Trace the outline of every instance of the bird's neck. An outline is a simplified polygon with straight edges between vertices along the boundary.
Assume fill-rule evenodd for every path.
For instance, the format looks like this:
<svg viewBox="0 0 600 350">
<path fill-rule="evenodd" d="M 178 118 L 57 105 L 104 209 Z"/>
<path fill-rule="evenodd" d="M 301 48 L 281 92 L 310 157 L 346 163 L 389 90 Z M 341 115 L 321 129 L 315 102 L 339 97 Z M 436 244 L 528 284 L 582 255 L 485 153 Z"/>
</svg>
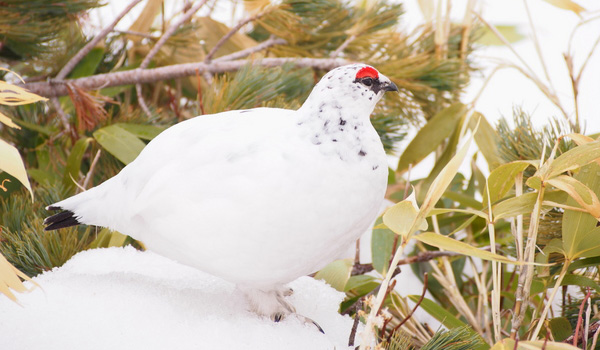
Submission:
<svg viewBox="0 0 600 350">
<path fill-rule="evenodd" d="M 362 160 L 371 152 L 381 148 L 381 143 L 378 136 L 369 120 L 371 111 L 349 108 L 343 105 L 343 101 L 332 99 L 326 99 L 320 98 L 318 102 L 307 100 L 303 106 L 298 110 L 296 124 L 301 130 L 305 138 L 314 145 L 319 147 L 323 154 L 337 154 L 342 160 Z"/>
</svg>

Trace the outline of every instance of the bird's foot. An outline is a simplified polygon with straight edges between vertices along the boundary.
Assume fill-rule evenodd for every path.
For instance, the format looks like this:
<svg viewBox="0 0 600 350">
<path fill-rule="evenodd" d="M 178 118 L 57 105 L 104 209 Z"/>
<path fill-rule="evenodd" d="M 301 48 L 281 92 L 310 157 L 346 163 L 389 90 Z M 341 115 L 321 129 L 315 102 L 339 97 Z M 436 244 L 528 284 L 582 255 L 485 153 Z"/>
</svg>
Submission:
<svg viewBox="0 0 600 350">
<path fill-rule="evenodd" d="M 243 292 L 250 304 L 252 311 L 262 316 L 266 316 L 275 322 L 279 322 L 292 314 L 305 323 L 313 325 L 322 333 L 325 333 L 318 323 L 311 319 L 302 315 L 296 313 L 296 308 L 284 298 L 292 295 L 294 291 L 290 288 L 283 287 L 266 291 L 255 289 L 244 289 Z"/>
</svg>

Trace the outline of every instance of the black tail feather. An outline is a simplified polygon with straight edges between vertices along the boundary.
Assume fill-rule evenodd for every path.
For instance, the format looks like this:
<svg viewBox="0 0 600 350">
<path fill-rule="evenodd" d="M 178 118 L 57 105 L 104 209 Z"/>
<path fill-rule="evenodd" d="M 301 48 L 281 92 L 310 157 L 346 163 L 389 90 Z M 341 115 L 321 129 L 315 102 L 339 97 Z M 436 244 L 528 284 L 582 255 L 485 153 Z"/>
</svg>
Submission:
<svg viewBox="0 0 600 350">
<path fill-rule="evenodd" d="M 44 220 L 44 224 L 47 225 L 44 229 L 46 231 L 54 230 L 67 227 L 74 226 L 82 224 L 75 216 L 74 212 L 67 210 L 59 213 L 52 216 L 48 217 Z M 63 208 L 50 206 L 46 208 L 49 210 L 58 210 Z"/>
</svg>

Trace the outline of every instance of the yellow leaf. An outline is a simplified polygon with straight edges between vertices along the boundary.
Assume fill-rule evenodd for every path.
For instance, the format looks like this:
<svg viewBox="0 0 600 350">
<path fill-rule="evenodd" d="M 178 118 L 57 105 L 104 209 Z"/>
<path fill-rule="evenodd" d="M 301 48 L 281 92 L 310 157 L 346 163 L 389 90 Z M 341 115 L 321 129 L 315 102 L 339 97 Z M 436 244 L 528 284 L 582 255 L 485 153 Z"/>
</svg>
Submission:
<svg viewBox="0 0 600 350">
<path fill-rule="evenodd" d="M 16 178 L 26 187 L 31 194 L 33 201 L 33 194 L 29 180 L 22 160 L 20 155 L 15 147 L 0 139 L 0 170 L 4 171 Z"/>
<path fill-rule="evenodd" d="M 133 32 L 145 33 L 149 33 L 152 26 L 157 15 L 161 12 L 162 8 L 162 4 L 163 0 L 148 0 L 144 8 L 138 17 L 134 22 L 128 29 Z M 142 36 L 132 35 L 128 35 L 128 39 L 135 41 L 140 41 L 144 38 Z"/>
<path fill-rule="evenodd" d="M 12 119 L 0 112 L 0 122 L 8 126 L 13 128 L 20 129 L 20 126 L 19 126 L 12 121 Z"/>
<path fill-rule="evenodd" d="M 585 12 L 587 10 L 581 6 L 573 1 L 569 0 L 543 0 L 546 2 L 558 8 L 568 10 L 573 12 L 577 14 L 577 15 L 581 15 L 581 12 Z"/>
<path fill-rule="evenodd" d="M 592 138 L 581 134 L 575 133 L 571 133 L 564 136 L 571 138 L 577 145 L 582 145 L 591 142 L 596 141 Z"/>
<path fill-rule="evenodd" d="M 521 263 L 517 261 L 511 260 L 508 258 L 485 250 L 479 249 L 468 244 L 443 235 L 432 232 L 424 232 L 412 237 L 426 244 L 442 249 L 462 254 L 468 256 L 477 257 L 486 260 L 488 260 L 511 264 L 520 265 Z"/>
<path fill-rule="evenodd" d="M 419 222 L 415 224 L 418 214 L 418 207 L 414 199 L 414 191 L 407 199 L 400 202 L 389 208 L 383 215 L 383 222 L 386 226 L 397 234 L 407 238 L 412 232 L 409 231 L 413 228 L 420 230 L 426 230 L 428 227 L 427 221 L 422 218 L 418 218 Z"/>
<path fill-rule="evenodd" d="M 16 302 L 17 301 L 15 296 L 11 290 L 18 292 L 25 292 L 29 290 L 22 284 L 21 278 L 25 280 L 30 280 L 30 278 L 10 264 L 2 254 L 0 254 L 0 293 L 4 294 L 10 299 Z"/>
<path fill-rule="evenodd" d="M 516 176 L 530 166 L 534 166 L 537 167 L 537 161 L 516 161 L 500 165 L 490 173 L 487 183 L 490 195 L 490 201 L 493 203 L 503 198 L 514 185 Z M 487 193 L 484 193 L 484 198 L 483 202 L 487 204 Z"/>
<path fill-rule="evenodd" d="M 426 217 L 429 211 L 434 208 L 435 205 L 444 193 L 456 174 L 466 155 L 473 139 L 473 135 L 477 132 L 478 124 L 462 147 L 440 172 L 432 183 L 427 192 L 420 210 L 420 217 Z"/>
<path fill-rule="evenodd" d="M 600 141 L 594 141 L 592 142 L 586 143 L 569 150 L 553 160 L 549 159 L 538 171 L 535 175 L 544 180 L 544 181 L 571 170 L 577 169 L 600 158 Z"/>
<path fill-rule="evenodd" d="M 589 213 L 597 219 L 600 220 L 600 202 L 596 194 L 584 184 L 572 177 L 564 175 L 560 175 L 552 179 L 547 180 L 547 183 L 567 193 L 580 205 Z"/>
<path fill-rule="evenodd" d="M 23 88 L 12 84 L 10 84 L 4 81 L 0 81 L 0 104 L 12 106 L 22 105 L 36 102 L 41 101 L 46 101 L 47 99 L 38 95 L 34 94 Z"/>
<path fill-rule="evenodd" d="M 314 278 L 318 280 L 323 280 L 329 284 L 335 289 L 342 292 L 344 291 L 344 288 L 347 282 L 350 277 L 353 265 L 353 259 L 340 259 L 342 260 L 337 260 L 329 264 L 325 267 L 315 274 Z"/>
</svg>

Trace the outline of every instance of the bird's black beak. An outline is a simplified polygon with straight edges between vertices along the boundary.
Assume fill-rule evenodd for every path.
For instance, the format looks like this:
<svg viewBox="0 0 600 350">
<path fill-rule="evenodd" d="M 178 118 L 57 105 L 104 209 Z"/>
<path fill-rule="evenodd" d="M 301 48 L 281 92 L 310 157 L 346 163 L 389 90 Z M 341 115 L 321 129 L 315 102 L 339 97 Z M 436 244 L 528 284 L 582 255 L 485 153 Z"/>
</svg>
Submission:
<svg viewBox="0 0 600 350">
<path fill-rule="evenodd" d="M 389 84 L 384 84 L 383 89 L 383 90 L 387 92 L 388 91 L 399 91 L 397 86 L 392 82 L 391 83 L 391 80 Z"/>
</svg>

